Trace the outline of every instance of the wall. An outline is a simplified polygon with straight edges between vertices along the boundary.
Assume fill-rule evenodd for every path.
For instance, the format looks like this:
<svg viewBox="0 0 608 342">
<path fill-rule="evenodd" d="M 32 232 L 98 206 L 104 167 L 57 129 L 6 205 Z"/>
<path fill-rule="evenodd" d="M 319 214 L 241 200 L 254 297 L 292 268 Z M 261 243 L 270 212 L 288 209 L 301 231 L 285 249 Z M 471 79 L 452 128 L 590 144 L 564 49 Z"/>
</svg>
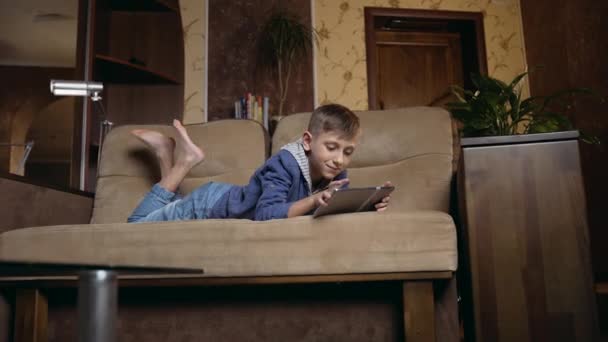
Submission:
<svg viewBox="0 0 608 342">
<path fill-rule="evenodd" d="M 269 16 L 274 7 L 285 8 L 297 16 L 305 23 L 311 23 L 310 0 L 257 0 L 221 1 L 209 1 L 208 60 L 208 115 L 210 120 L 234 117 L 234 102 L 248 92 L 257 95 L 269 97 L 271 114 L 276 114 L 279 101 L 274 73 L 263 68 L 258 57 L 257 48 L 258 34 Z M 311 111 L 314 106 L 312 53 L 311 50 L 304 60 L 292 69 L 284 113 Z"/>
<path fill-rule="evenodd" d="M 206 0 L 180 0 L 180 7 L 182 19 L 184 43 L 184 73 L 184 111 L 183 120 L 185 124 L 198 123 L 205 121 L 205 95 L 204 88 L 205 78 L 206 38 L 205 34 L 206 30 Z"/>
<path fill-rule="evenodd" d="M 78 0 L 28 0 L 19 2 L 9 1 L 0 1 L 0 65 L 40 66 L 49 67 L 74 67 L 76 55 L 76 38 L 78 10 Z"/>
<path fill-rule="evenodd" d="M 526 64 L 520 5 L 519 0 L 346 0 L 342 1 L 324 0 L 310 0 L 313 22 L 320 35 L 320 43 L 315 52 L 315 67 L 316 87 L 314 94 L 316 103 L 338 102 L 359 110 L 367 109 L 367 84 L 363 10 L 365 6 L 481 12 L 484 14 L 484 25 L 486 40 L 489 74 L 503 80 L 510 81 L 516 75 L 526 69 Z M 203 89 L 205 70 L 205 4 L 200 0 L 180 0 L 186 45 L 185 123 L 202 122 L 204 117 L 205 98 Z M 527 79 L 523 83 L 524 96 L 529 93 Z M 232 22 L 228 22 L 225 27 L 230 27 Z"/>
<path fill-rule="evenodd" d="M 320 42 L 316 55 L 316 98 L 319 103 L 337 102 L 358 110 L 368 109 L 364 16 L 364 7 L 384 7 L 482 12 L 484 16 L 484 26 L 486 41 L 489 74 L 502 80 L 509 81 L 526 68 L 519 0 L 347 0 L 341 1 L 313 0 L 314 25 L 320 34 Z M 523 92 L 528 92 L 526 83 Z"/>
</svg>

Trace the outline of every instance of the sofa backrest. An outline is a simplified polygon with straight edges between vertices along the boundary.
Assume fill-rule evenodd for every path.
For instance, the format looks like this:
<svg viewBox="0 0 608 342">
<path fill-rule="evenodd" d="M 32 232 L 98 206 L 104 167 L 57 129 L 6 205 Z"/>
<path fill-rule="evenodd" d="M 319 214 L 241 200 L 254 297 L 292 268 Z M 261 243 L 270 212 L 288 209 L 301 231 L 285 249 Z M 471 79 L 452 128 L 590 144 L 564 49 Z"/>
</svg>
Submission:
<svg viewBox="0 0 608 342">
<path fill-rule="evenodd" d="M 98 173 L 97 186 L 91 223 L 105 223 L 124 222 L 154 183 L 160 179 L 159 167 L 155 158 L 141 141 L 129 133 L 136 128 L 146 128 L 156 130 L 174 138 L 176 133 L 174 127 L 155 125 L 128 125 L 115 128 L 107 136 L 104 142 Z M 203 148 L 206 156 L 205 161 L 194 168 L 183 182 L 179 192 L 188 193 L 196 187 L 209 181 L 219 181 L 237 184 L 246 184 L 253 173 L 266 159 L 269 143 L 267 134 L 261 125 L 251 120 L 221 120 L 203 124 L 187 125 L 186 127 L 194 143 Z"/>
<path fill-rule="evenodd" d="M 348 170 L 351 186 L 369 186 L 380 185 L 389 179 L 397 188 L 391 196 L 390 211 L 431 210 L 449 211 L 450 186 L 453 173 L 453 141 L 451 117 L 447 111 L 437 107 L 410 107 L 401 109 L 377 111 L 362 111 L 356 112 L 360 119 L 363 134 Z M 272 139 L 272 153 L 276 153 L 283 145 L 299 138 L 306 129 L 311 113 L 300 113 L 285 117 L 278 124 Z"/>
</svg>

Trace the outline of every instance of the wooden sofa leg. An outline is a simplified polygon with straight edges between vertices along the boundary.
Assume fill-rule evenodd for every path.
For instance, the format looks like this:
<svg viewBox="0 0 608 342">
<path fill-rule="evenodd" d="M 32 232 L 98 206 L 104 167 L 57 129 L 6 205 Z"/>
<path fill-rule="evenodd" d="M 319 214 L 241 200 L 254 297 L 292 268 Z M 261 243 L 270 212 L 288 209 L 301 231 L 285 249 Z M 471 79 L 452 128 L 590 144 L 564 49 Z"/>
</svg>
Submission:
<svg viewBox="0 0 608 342">
<path fill-rule="evenodd" d="M 14 338 L 14 342 L 37 342 L 48 341 L 47 325 L 48 321 L 48 305 L 46 296 L 38 289 L 19 289 L 16 291 L 15 306 L 15 315 Z"/>
<path fill-rule="evenodd" d="M 403 298 L 404 318 L 405 340 L 408 342 L 435 342 L 435 313 L 434 302 L 433 281 L 403 281 Z"/>
</svg>

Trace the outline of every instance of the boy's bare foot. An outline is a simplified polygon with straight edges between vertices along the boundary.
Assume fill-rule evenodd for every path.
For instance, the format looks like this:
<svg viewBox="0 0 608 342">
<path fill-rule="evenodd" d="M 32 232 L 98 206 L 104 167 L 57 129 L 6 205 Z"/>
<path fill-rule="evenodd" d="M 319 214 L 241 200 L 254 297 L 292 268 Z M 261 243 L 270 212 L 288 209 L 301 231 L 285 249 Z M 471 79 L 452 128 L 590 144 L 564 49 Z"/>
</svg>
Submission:
<svg viewBox="0 0 608 342">
<path fill-rule="evenodd" d="M 198 164 L 204 160 L 204 153 L 201 148 L 200 148 L 192 142 L 185 128 L 178 119 L 174 119 L 173 125 L 176 129 L 178 133 L 178 140 L 176 144 L 175 151 L 175 165 L 182 166 L 187 168 L 191 168 Z"/>
<path fill-rule="evenodd" d="M 174 152 L 176 143 L 174 139 L 166 136 L 159 132 L 146 129 L 137 129 L 130 132 L 144 142 L 155 154 L 159 161 L 162 173 L 169 170 L 173 166 Z"/>
</svg>

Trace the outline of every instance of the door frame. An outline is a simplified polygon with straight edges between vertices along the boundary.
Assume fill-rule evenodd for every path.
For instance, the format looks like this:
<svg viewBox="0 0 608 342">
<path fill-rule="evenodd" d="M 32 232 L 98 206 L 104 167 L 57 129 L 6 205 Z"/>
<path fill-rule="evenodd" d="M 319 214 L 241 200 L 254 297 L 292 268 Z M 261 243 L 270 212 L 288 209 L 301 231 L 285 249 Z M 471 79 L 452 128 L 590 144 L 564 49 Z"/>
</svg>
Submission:
<svg viewBox="0 0 608 342">
<path fill-rule="evenodd" d="M 433 19 L 446 21 L 455 20 L 463 20 L 472 22 L 474 24 L 476 37 L 477 55 L 480 73 L 486 75 L 487 73 L 487 66 L 485 36 L 483 22 L 483 14 L 480 12 L 467 12 L 435 10 L 403 9 L 394 8 L 364 7 L 365 25 L 365 32 L 367 71 L 368 99 L 368 107 L 371 111 L 379 109 L 377 105 L 378 94 L 376 90 L 378 85 L 375 77 L 378 73 L 377 63 L 378 57 L 375 49 L 370 48 L 376 46 L 376 38 L 374 32 L 374 19 L 377 17 L 391 17 L 423 19 Z"/>
</svg>

